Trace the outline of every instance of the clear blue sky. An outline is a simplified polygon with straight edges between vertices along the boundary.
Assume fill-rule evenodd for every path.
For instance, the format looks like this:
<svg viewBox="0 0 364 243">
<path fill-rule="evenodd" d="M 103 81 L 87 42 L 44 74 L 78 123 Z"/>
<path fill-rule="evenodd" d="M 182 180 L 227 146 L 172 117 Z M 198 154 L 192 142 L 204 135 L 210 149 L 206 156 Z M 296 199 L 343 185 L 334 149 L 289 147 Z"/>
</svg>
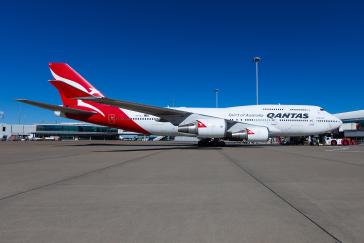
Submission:
<svg viewBox="0 0 364 243">
<path fill-rule="evenodd" d="M 255 72 L 252 56 L 262 55 L 260 91 L 261 103 L 302 104 L 321 105 L 331 112 L 364 109 L 364 5 L 358 1 L 196 1 L 177 1 L 6 1 L 2 3 L 0 19 L 1 37 L 1 56 L 0 60 L 1 82 L 0 111 L 5 111 L 5 118 L 1 122 L 18 122 L 19 113 L 23 123 L 61 121 L 50 112 L 15 102 L 15 98 L 26 98 L 60 105 L 59 93 L 46 81 L 51 78 L 47 62 L 67 62 L 106 95 L 110 97 L 161 106 L 169 105 L 203 107 L 214 106 L 214 88 L 220 88 L 220 105 L 225 106 L 255 104 Z"/>
</svg>

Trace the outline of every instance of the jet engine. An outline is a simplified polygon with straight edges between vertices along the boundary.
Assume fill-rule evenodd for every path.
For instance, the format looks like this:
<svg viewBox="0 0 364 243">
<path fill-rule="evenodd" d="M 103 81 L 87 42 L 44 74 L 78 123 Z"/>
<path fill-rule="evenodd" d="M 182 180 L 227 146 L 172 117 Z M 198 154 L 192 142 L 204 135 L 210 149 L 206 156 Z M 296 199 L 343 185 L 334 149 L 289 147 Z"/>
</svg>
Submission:
<svg viewBox="0 0 364 243">
<path fill-rule="evenodd" d="M 264 142 L 268 140 L 269 136 L 269 132 L 267 128 L 265 127 L 253 127 L 251 128 L 247 128 L 241 131 L 233 133 L 231 133 L 231 137 L 235 139 L 243 140 L 246 139 L 247 141 L 256 142 Z"/>
<path fill-rule="evenodd" d="M 181 125 L 178 128 L 178 132 L 190 134 L 194 134 L 198 137 L 203 138 L 223 138 L 226 136 L 226 132 L 227 128 L 226 122 L 224 119 L 212 118 L 207 118 L 205 119 L 200 119 L 192 123 Z"/>
</svg>

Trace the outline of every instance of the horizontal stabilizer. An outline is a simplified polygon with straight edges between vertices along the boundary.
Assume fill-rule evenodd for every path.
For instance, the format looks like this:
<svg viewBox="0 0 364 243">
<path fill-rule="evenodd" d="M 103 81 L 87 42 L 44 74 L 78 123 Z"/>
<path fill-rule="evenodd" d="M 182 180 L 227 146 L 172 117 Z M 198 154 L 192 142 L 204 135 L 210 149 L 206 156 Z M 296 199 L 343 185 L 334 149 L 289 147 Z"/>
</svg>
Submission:
<svg viewBox="0 0 364 243">
<path fill-rule="evenodd" d="M 56 105 L 52 105 L 44 103 L 34 101 L 23 99 L 17 99 L 17 101 L 42 108 L 54 111 L 58 111 L 62 112 L 66 114 L 77 115 L 86 116 L 90 116 L 96 114 L 97 114 L 97 112 L 91 111 L 87 111 L 79 109 L 70 108 Z"/>
</svg>

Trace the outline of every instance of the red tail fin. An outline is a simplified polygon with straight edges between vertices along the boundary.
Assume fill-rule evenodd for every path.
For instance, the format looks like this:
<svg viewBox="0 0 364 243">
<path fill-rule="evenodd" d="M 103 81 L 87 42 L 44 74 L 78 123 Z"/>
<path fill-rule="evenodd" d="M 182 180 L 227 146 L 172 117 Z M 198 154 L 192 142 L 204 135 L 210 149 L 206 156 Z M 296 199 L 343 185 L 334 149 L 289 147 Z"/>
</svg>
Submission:
<svg viewBox="0 0 364 243">
<path fill-rule="evenodd" d="M 78 73 L 67 64 L 63 63 L 49 63 L 50 70 L 54 78 L 57 82 L 51 82 L 59 91 L 63 96 L 71 98 L 83 96 L 88 96 L 103 97 L 103 94 L 100 92 Z"/>
</svg>

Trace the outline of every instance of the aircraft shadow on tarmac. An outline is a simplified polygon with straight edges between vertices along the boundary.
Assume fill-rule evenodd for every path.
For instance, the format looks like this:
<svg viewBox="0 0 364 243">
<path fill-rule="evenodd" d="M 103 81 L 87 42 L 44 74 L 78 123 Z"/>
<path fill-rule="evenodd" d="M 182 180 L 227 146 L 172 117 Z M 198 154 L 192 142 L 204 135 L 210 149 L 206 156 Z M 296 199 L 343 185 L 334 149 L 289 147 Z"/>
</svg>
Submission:
<svg viewBox="0 0 364 243">
<path fill-rule="evenodd" d="M 87 144 L 81 144 L 65 145 L 68 146 L 77 146 L 88 147 L 86 146 L 95 147 L 102 147 L 106 146 L 113 147 L 113 146 L 121 148 L 124 147 L 137 147 L 135 148 L 125 149 L 105 150 L 96 150 L 92 152 L 106 153 L 111 152 L 122 152 L 145 151 L 153 151 L 176 150 L 222 150 L 223 147 L 215 147 L 211 146 L 203 147 L 199 146 L 196 144 L 121 144 L 99 143 L 89 143 Z M 228 144 L 224 147 L 239 147 L 260 148 L 263 146 L 259 145 L 234 144 Z"/>
<path fill-rule="evenodd" d="M 199 146 L 196 144 L 186 144 L 188 143 L 180 144 L 162 144 L 164 143 L 158 144 L 123 144 L 111 143 L 113 144 L 107 143 L 88 143 L 86 144 L 79 144 L 61 145 L 64 146 L 78 146 L 82 147 L 95 146 L 107 146 L 128 147 L 175 147 L 175 148 L 179 147 L 200 148 L 223 148 L 218 146 L 215 147 L 213 146 L 209 146 L 203 147 L 205 146 Z M 252 148 L 252 147 L 257 148 L 261 148 L 266 146 L 267 145 L 255 144 L 236 144 L 238 143 L 230 144 L 229 143 L 224 146 L 223 147 L 247 147 Z"/>
<path fill-rule="evenodd" d="M 194 146 L 190 146 L 188 147 L 167 147 L 149 148 L 145 148 L 127 149 L 109 150 L 97 150 L 92 152 L 96 152 L 103 153 L 122 152 L 131 152 L 150 151 L 158 151 L 177 150 L 216 150 L 220 150 L 223 148 L 217 147 L 202 147 Z"/>
<path fill-rule="evenodd" d="M 183 147 L 190 146 L 198 146 L 194 144 L 123 144 L 111 143 L 113 144 L 107 143 L 88 143 L 86 144 L 78 144 L 64 145 L 67 146 L 82 146 L 80 147 L 89 146 L 116 146 L 129 147 L 127 146 L 134 147 L 171 147 L 175 147 L 179 146 Z"/>
</svg>

